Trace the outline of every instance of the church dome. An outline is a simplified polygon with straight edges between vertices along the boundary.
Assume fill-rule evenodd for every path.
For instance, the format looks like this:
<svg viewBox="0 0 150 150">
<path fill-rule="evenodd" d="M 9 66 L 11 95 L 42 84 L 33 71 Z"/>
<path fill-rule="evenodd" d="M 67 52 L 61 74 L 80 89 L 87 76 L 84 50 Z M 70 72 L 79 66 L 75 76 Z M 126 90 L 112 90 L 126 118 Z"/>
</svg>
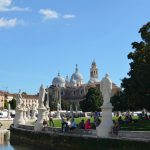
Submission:
<svg viewBox="0 0 150 150">
<path fill-rule="evenodd" d="M 57 87 L 65 87 L 65 79 L 63 77 L 62 78 L 58 72 L 58 76 L 53 79 L 52 84 L 53 85 Z"/>
<path fill-rule="evenodd" d="M 77 82 L 75 81 L 77 80 L 71 79 L 70 84 L 72 86 L 76 86 Z"/>
<path fill-rule="evenodd" d="M 72 74 L 70 82 L 73 80 L 75 80 L 78 85 L 81 85 L 83 82 L 83 76 L 82 75 L 78 70 L 77 64 L 76 67 L 75 73 Z"/>
<path fill-rule="evenodd" d="M 83 77 L 81 73 L 77 72 L 76 72 L 72 74 L 71 79 L 73 79 L 77 81 L 79 81 L 83 80 Z"/>
</svg>

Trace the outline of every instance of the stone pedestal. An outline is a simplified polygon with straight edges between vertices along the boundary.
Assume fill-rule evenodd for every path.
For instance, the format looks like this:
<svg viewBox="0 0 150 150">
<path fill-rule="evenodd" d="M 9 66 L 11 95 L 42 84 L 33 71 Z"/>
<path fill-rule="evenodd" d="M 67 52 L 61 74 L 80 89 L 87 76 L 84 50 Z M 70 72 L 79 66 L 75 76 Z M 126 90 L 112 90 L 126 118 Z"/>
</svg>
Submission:
<svg viewBox="0 0 150 150">
<path fill-rule="evenodd" d="M 60 111 L 57 111 L 57 116 L 56 117 L 60 119 L 61 118 Z"/>
<path fill-rule="evenodd" d="M 97 133 L 96 131 L 98 137 L 102 137 L 105 138 L 110 137 L 113 125 L 112 116 L 112 109 L 113 107 L 111 103 L 106 103 L 108 104 L 105 104 L 101 107 L 102 111 L 102 119 L 101 123 L 96 129 Z"/>
<path fill-rule="evenodd" d="M 7 118 L 10 119 L 11 118 L 10 111 L 10 103 L 8 106 L 8 114 Z"/>
<path fill-rule="evenodd" d="M 38 118 L 35 125 L 34 130 L 37 131 L 42 131 L 43 127 L 43 121 L 45 118 L 45 114 L 46 108 L 42 107 L 44 108 L 39 108 L 38 111 Z"/>
<path fill-rule="evenodd" d="M 37 118 L 35 112 L 36 114 L 36 110 L 34 109 L 32 109 L 31 118 L 32 120 L 36 120 Z"/>
<path fill-rule="evenodd" d="M 16 110 L 16 114 L 13 122 L 15 127 L 18 127 L 19 124 L 25 125 L 25 121 L 23 117 L 23 110 L 21 108 Z"/>
<path fill-rule="evenodd" d="M 23 117 L 26 123 L 28 120 L 26 113 L 27 111 L 25 108 L 23 111 Z"/>
<path fill-rule="evenodd" d="M 31 117 L 30 116 L 30 109 L 28 108 L 27 113 L 27 117 L 29 121 Z"/>
</svg>

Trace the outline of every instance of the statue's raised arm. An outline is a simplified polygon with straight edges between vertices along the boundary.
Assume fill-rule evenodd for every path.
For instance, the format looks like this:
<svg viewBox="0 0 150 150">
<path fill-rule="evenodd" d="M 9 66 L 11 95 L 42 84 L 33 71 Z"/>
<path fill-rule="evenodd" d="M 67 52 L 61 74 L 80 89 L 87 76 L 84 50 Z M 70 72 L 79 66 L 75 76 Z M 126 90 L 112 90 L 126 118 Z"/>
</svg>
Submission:
<svg viewBox="0 0 150 150">
<path fill-rule="evenodd" d="M 112 83 L 110 79 L 108 74 L 106 74 L 104 78 L 102 80 L 100 84 L 100 90 L 101 90 L 104 102 L 104 104 L 106 104 L 110 102 L 110 99 L 112 91 Z"/>
</svg>

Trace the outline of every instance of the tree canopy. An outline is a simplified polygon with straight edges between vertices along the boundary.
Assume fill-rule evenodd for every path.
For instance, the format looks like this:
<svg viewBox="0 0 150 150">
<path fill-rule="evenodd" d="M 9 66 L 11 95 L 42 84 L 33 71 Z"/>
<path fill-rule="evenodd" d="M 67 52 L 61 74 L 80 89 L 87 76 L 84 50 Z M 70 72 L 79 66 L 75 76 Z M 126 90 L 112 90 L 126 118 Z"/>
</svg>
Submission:
<svg viewBox="0 0 150 150">
<path fill-rule="evenodd" d="M 123 94 L 124 93 L 120 91 L 118 92 L 113 96 L 111 98 L 111 100 L 110 100 L 114 108 L 112 109 L 115 111 L 124 111 L 128 110 L 128 105 L 127 101 L 124 96 Z"/>
<path fill-rule="evenodd" d="M 16 101 L 17 100 L 13 99 L 9 102 L 10 104 L 11 109 L 16 109 Z"/>
<path fill-rule="evenodd" d="M 147 23 L 147 24 L 142 27 L 139 31 L 140 35 L 141 35 L 142 41 L 138 42 L 134 42 L 132 43 L 132 47 L 134 50 L 134 52 L 130 52 L 128 55 L 128 59 L 130 59 L 131 60 L 130 65 L 130 69 L 128 73 L 128 77 L 126 77 L 122 80 L 122 84 L 121 85 L 123 89 L 123 93 L 127 101 L 129 108 L 133 110 L 143 109 L 144 108 L 148 110 L 150 110 L 150 22 Z"/>
<path fill-rule="evenodd" d="M 100 106 L 101 106 L 103 102 L 101 93 L 99 89 L 97 88 L 90 88 L 88 91 L 87 95 L 86 93 L 86 98 L 82 101 L 80 101 L 80 109 L 81 107 L 82 111 L 86 112 L 91 111 L 95 112 L 93 111 L 98 111 L 100 110 Z"/>
</svg>

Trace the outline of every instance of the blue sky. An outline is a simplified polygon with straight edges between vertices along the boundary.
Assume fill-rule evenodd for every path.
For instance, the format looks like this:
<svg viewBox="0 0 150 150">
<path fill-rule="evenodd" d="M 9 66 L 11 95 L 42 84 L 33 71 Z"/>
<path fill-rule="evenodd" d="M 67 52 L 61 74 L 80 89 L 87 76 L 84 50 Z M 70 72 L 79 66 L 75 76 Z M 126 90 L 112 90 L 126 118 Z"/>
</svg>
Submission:
<svg viewBox="0 0 150 150">
<path fill-rule="evenodd" d="M 132 51 L 131 44 L 132 42 L 141 40 L 138 32 L 140 28 L 150 20 L 149 10 L 150 2 L 149 0 L 127 0 L 123 1 L 119 0 L 42 0 L 0 0 L 0 57 L 1 55 L 0 64 L 0 90 L 7 90 L 10 92 L 16 92 L 20 89 L 25 92 L 33 94 L 37 93 L 41 84 L 45 86 L 51 85 L 52 80 L 59 72 L 64 78 L 67 74 L 71 76 L 75 69 L 75 65 L 78 64 L 80 72 L 83 74 L 85 84 L 89 79 L 89 71 L 93 58 L 95 60 L 99 69 L 99 80 L 104 77 L 105 73 L 109 73 L 112 80 L 115 83 L 119 86 L 122 78 L 126 76 L 129 69 L 129 61 L 127 58 L 127 54 Z"/>
</svg>

